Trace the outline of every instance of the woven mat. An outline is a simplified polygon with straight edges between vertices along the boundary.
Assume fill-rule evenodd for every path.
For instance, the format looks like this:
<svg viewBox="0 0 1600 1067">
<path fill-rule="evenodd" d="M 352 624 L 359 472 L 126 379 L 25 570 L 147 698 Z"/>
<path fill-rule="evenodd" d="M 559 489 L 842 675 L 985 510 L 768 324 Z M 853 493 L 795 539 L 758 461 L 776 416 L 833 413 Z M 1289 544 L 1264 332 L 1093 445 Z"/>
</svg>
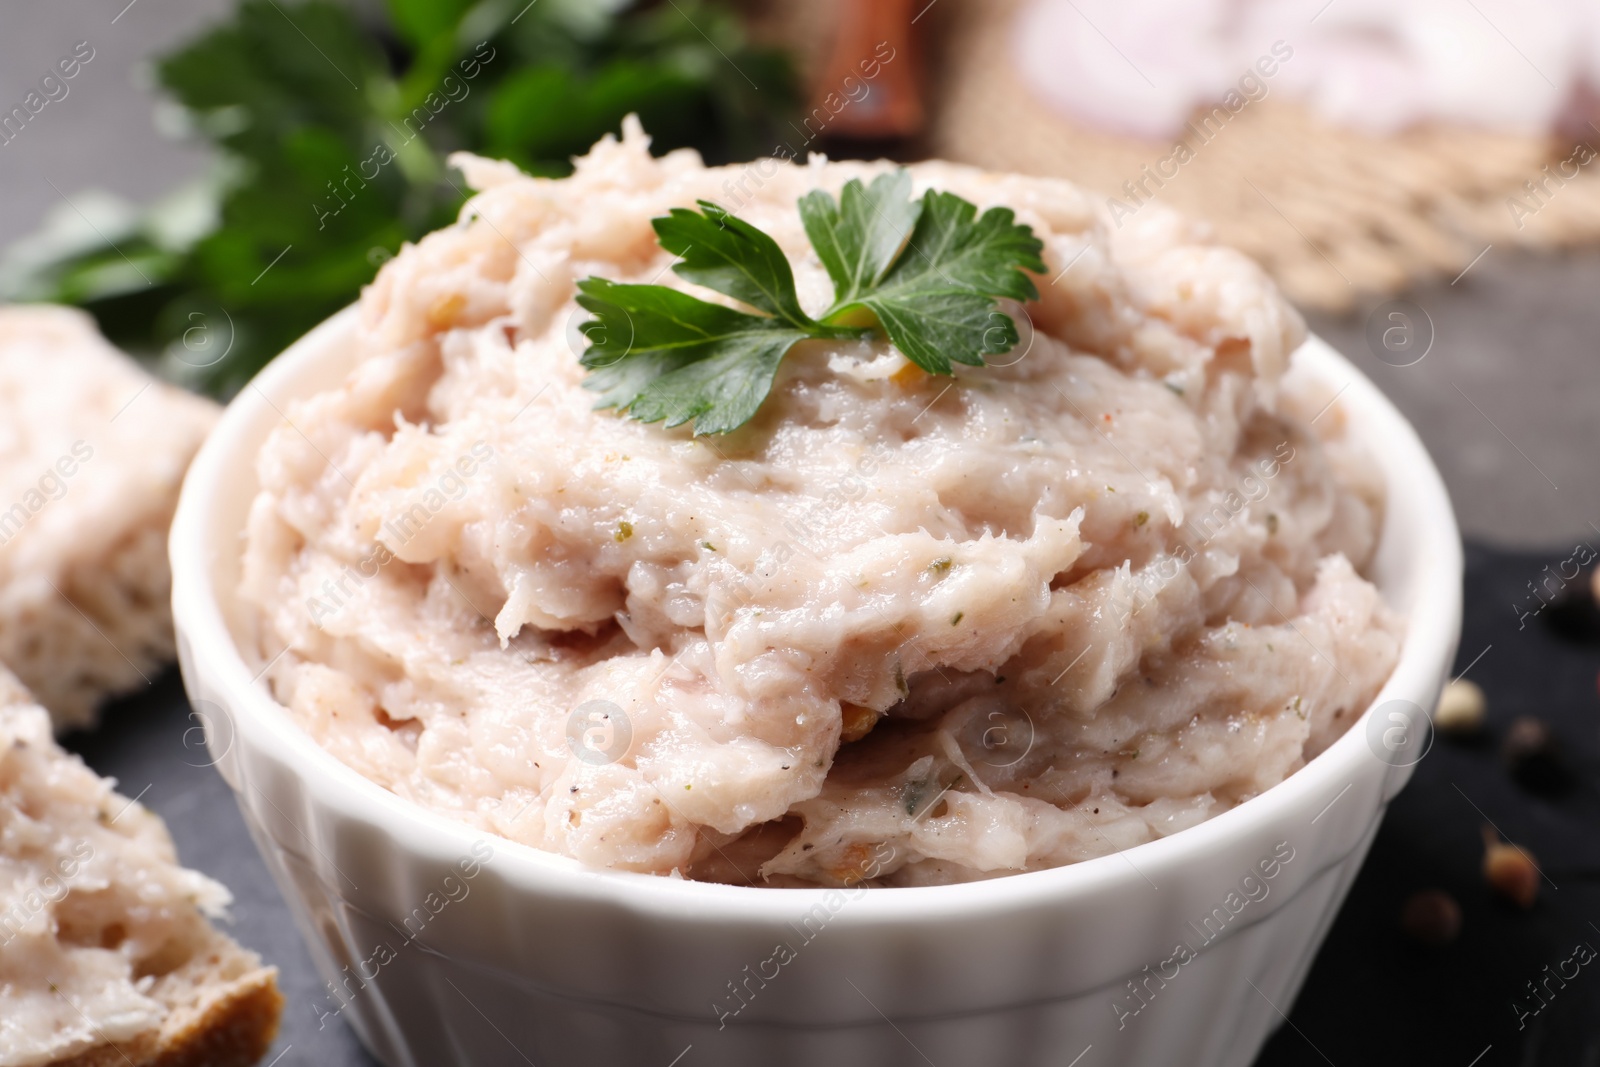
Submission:
<svg viewBox="0 0 1600 1067">
<path fill-rule="evenodd" d="M 1375 136 L 1329 125 L 1296 104 L 1270 94 L 1245 106 L 1207 142 L 1188 134 L 1192 155 L 1160 189 L 1146 182 L 1158 202 L 1212 223 L 1220 239 L 1258 258 L 1301 306 L 1335 312 L 1427 279 L 1454 280 L 1490 246 L 1550 249 L 1600 241 L 1600 159 L 1591 162 L 1569 181 L 1544 176 L 1572 157 L 1581 138 L 1515 137 L 1461 128 L 1427 128 L 1392 136 Z M 1173 145 L 1109 134 L 1074 124 L 1034 97 L 1016 74 L 1009 34 L 1022 0 L 935 0 L 916 25 L 923 36 L 923 66 L 933 121 L 922 149 L 928 154 L 999 170 L 1065 177 L 1136 206 L 1123 187 L 1172 154 Z M 840 0 L 780 0 L 761 13 L 761 35 L 808 43 L 801 60 L 809 66 L 826 44 L 829 13 Z M 1535 199 L 1523 186 L 1541 180 L 1546 189 Z M 1588 128 L 1585 143 L 1600 148 L 1600 132 Z M 1514 212 L 1507 200 L 1519 197 L 1523 207 Z"/>
</svg>

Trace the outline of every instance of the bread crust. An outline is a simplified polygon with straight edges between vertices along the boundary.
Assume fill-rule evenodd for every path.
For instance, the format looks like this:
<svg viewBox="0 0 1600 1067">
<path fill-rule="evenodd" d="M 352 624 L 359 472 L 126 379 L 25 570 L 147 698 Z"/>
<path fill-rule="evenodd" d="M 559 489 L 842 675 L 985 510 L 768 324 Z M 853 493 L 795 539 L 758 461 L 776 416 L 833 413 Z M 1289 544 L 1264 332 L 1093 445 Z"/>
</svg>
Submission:
<svg viewBox="0 0 1600 1067">
<path fill-rule="evenodd" d="M 277 1034 L 284 999 L 276 983 L 276 969 L 259 967 L 227 985 L 208 994 L 185 1010 L 175 1010 L 162 1030 L 158 1050 L 145 1062 L 152 1067 L 246 1067 L 262 1059 Z"/>
</svg>

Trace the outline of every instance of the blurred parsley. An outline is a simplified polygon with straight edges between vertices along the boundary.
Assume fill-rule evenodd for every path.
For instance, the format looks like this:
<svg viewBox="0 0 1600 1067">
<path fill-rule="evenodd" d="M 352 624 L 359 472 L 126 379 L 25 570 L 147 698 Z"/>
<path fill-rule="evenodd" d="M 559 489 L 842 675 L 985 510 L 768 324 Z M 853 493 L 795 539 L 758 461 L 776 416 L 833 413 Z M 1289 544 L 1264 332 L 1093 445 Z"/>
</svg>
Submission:
<svg viewBox="0 0 1600 1067">
<path fill-rule="evenodd" d="M 750 47 L 730 11 L 704 0 L 675 0 L 657 5 L 605 0 L 387 0 L 386 8 L 354 10 L 323 0 L 243 0 L 232 18 L 154 64 L 155 78 L 178 105 L 165 111 L 166 123 L 215 144 L 219 160 L 207 177 L 138 212 L 108 196 L 74 195 L 75 212 L 58 212 L 40 232 L 12 246 L 0 274 L 0 298 L 77 304 L 91 311 L 112 341 L 155 360 L 161 373 L 217 395 L 229 396 L 288 343 L 350 301 L 403 242 L 453 221 L 467 190 L 443 165 L 444 154 L 462 148 L 512 160 L 533 174 L 557 176 L 629 112 L 638 112 L 658 152 L 689 145 L 716 163 L 770 152 L 797 98 L 791 68 L 783 55 Z"/>
</svg>

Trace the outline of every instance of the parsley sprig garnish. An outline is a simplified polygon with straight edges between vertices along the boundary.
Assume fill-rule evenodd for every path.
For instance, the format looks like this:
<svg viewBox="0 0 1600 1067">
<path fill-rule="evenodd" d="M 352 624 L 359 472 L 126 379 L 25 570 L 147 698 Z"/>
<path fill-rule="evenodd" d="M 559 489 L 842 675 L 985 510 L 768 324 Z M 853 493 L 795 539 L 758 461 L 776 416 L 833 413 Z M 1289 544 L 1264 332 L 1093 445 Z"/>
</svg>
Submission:
<svg viewBox="0 0 1600 1067">
<path fill-rule="evenodd" d="M 594 316 L 580 327 L 589 343 L 581 361 L 590 372 L 584 385 L 600 393 L 599 407 L 623 410 L 634 419 L 676 426 L 693 419 L 695 434 L 728 433 L 753 417 L 772 387 L 779 365 L 795 344 L 809 340 L 887 336 L 908 359 L 931 374 L 953 374 L 953 362 L 982 367 L 986 356 L 1007 352 L 1019 341 L 1015 321 L 998 310 L 997 299 L 1032 300 L 1039 295 L 1027 271 L 1043 273 L 1042 243 L 1004 207 L 992 207 L 980 217 L 974 204 L 950 193 L 930 190 L 913 202 L 909 172 L 902 170 L 876 177 L 869 186 L 851 179 L 838 200 L 818 189 L 798 201 L 804 230 L 834 285 L 835 302 L 816 320 L 801 309 L 789 261 L 773 238 L 709 201 L 699 201 L 699 211 L 680 208 L 652 221 L 662 247 L 680 258 L 672 269 L 683 279 L 731 297 L 752 311 L 707 302 L 677 289 L 658 285 L 620 284 L 592 276 L 579 282 L 577 302 Z"/>
</svg>

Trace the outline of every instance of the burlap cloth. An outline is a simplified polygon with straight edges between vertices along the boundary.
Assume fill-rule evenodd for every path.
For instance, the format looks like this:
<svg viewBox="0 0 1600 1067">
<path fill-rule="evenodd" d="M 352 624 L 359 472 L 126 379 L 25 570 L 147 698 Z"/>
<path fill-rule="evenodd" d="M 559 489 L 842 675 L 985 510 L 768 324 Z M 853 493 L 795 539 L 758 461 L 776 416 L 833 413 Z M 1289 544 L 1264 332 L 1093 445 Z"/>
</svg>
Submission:
<svg viewBox="0 0 1600 1067">
<path fill-rule="evenodd" d="M 1270 89 L 1268 96 L 1241 109 L 1208 141 L 1187 135 L 1193 154 L 1161 188 L 1146 182 L 1157 201 L 1212 223 L 1221 239 L 1257 257 L 1301 305 L 1334 312 L 1425 279 L 1454 280 L 1490 246 L 1548 249 L 1592 242 L 1600 235 L 1600 159 L 1581 166 L 1573 157 L 1581 144 L 1600 148 L 1600 131 L 1586 124 L 1572 136 L 1523 137 L 1436 126 L 1393 136 L 1377 136 L 1330 125 Z M 932 121 L 916 152 L 1003 170 L 1066 177 L 1134 206 L 1123 185 L 1171 154 L 1174 144 L 1109 134 L 1074 123 L 1036 99 L 1017 76 L 1010 37 L 1020 0 L 933 0 L 918 19 L 920 59 Z M 802 65 L 815 72 L 827 50 L 837 7 L 856 0 L 777 0 L 754 11 L 758 36 L 800 49 Z"/>
</svg>

